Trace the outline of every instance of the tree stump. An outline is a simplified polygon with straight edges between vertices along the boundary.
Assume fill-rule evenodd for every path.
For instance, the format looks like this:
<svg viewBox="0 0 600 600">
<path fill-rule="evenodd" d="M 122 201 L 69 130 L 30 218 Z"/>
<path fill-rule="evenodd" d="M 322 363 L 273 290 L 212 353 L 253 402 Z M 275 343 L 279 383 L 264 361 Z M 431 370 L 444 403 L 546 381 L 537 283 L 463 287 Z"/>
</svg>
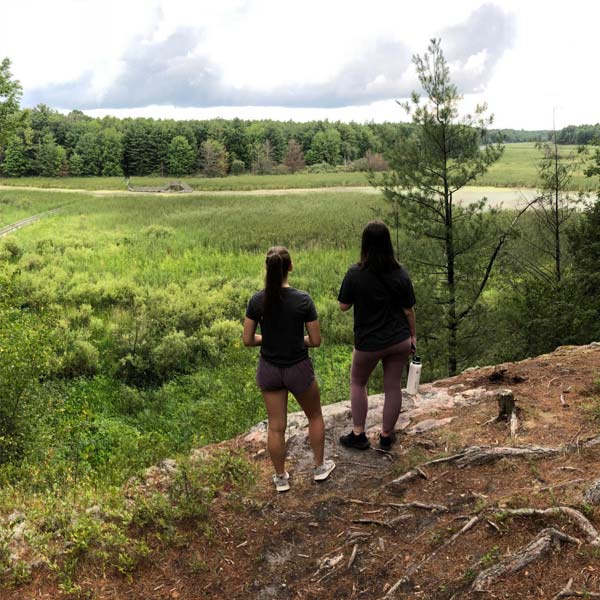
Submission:
<svg viewBox="0 0 600 600">
<path fill-rule="evenodd" d="M 497 420 L 510 420 L 512 415 L 516 410 L 515 400 L 512 391 L 508 389 L 504 389 L 497 392 L 496 396 L 498 403 L 499 412 Z"/>
</svg>

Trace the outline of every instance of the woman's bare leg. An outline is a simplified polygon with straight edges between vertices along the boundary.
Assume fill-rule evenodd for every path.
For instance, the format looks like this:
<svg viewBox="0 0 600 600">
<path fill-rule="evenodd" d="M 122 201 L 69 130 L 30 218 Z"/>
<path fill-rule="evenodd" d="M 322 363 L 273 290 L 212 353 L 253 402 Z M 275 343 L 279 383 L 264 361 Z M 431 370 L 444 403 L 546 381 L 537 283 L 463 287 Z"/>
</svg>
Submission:
<svg viewBox="0 0 600 600">
<path fill-rule="evenodd" d="M 276 474 L 281 475 L 285 473 L 285 459 L 286 455 L 285 434 L 287 423 L 287 389 L 273 391 L 262 391 L 268 415 L 268 435 L 267 446 Z"/>
<path fill-rule="evenodd" d="M 314 456 L 314 465 L 318 466 L 323 464 L 324 452 L 324 424 L 321 409 L 320 396 L 320 392 L 317 381 L 314 379 L 312 383 L 306 391 L 296 397 L 305 414 L 308 419 L 309 425 L 309 440 Z"/>
</svg>

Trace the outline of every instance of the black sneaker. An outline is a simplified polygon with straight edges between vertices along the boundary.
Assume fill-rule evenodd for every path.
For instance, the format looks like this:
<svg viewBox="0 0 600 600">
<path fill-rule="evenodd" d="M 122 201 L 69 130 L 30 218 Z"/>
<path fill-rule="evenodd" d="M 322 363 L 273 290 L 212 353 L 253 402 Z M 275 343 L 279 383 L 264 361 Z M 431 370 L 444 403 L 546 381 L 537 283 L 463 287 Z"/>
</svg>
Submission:
<svg viewBox="0 0 600 600">
<path fill-rule="evenodd" d="M 379 439 L 379 448 L 385 451 L 390 451 L 392 446 L 396 440 L 396 435 L 393 431 L 389 436 L 384 436 L 380 434 Z"/>
<path fill-rule="evenodd" d="M 365 433 L 363 432 L 357 436 L 352 430 L 349 434 L 343 435 L 340 438 L 340 443 L 346 447 L 359 449 L 364 450 L 370 448 L 370 443 Z"/>
</svg>

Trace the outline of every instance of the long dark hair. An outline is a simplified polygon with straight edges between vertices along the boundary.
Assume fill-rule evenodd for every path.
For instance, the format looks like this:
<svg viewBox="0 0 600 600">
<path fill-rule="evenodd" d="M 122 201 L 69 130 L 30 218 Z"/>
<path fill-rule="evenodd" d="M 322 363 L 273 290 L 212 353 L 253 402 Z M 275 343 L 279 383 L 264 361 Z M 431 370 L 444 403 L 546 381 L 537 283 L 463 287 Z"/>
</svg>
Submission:
<svg viewBox="0 0 600 600">
<path fill-rule="evenodd" d="M 267 315 L 281 302 L 281 290 L 282 284 L 288 273 L 291 263 L 291 257 L 287 249 L 282 246 L 274 246 L 268 250 L 266 257 L 265 294 L 264 301 L 264 314 Z"/>
<path fill-rule="evenodd" d="M 394 251 L 388 227 L 382 221 L 376 220 L 368 223 L 365 227 L 362 233 L 361 253 L 360 268 L 367 269 L 378 273 L 400 268 L 399 264 L 395 257 Z"/>
</svg>

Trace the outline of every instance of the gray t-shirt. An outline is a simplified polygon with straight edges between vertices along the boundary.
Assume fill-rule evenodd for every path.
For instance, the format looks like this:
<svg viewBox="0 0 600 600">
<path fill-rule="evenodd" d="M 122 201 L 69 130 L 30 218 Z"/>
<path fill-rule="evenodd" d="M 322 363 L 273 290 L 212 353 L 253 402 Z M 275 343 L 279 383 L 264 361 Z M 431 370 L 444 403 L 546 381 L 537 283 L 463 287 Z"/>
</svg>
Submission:
<svg viewBox="0 0 600 600">
<path fill-rule="evenodd" d="M 282 301 L 265 319 L 263 312 L 264 300 L 264 290 L 253 295 L 248 304 L 246 312 L 247 317 L 259 323 L 262 336 L 261 355 L 268 362 L 279 367 L 288 367 L 298 363 L 308 357 L 308 351 L 304 342 L 304 324 L 318 319 L 317 312 L 313 301 L 308 293 L 291 287 L 281 287 Z"/>
<path fill-rule="evenodd" d="M 338 297 L 341 303 L 354 305 L 354 326 L 355 348 L 364 351 L 374 351 L 383 349 L 407 339 L 410 335 L 408 322 L 403 310 L 415 306 L 415 297 L 413 287 L 408 274 L 403 267 L 377 274 L 356 264 L 349 268 L 342 282 Z"/>
</svg>

